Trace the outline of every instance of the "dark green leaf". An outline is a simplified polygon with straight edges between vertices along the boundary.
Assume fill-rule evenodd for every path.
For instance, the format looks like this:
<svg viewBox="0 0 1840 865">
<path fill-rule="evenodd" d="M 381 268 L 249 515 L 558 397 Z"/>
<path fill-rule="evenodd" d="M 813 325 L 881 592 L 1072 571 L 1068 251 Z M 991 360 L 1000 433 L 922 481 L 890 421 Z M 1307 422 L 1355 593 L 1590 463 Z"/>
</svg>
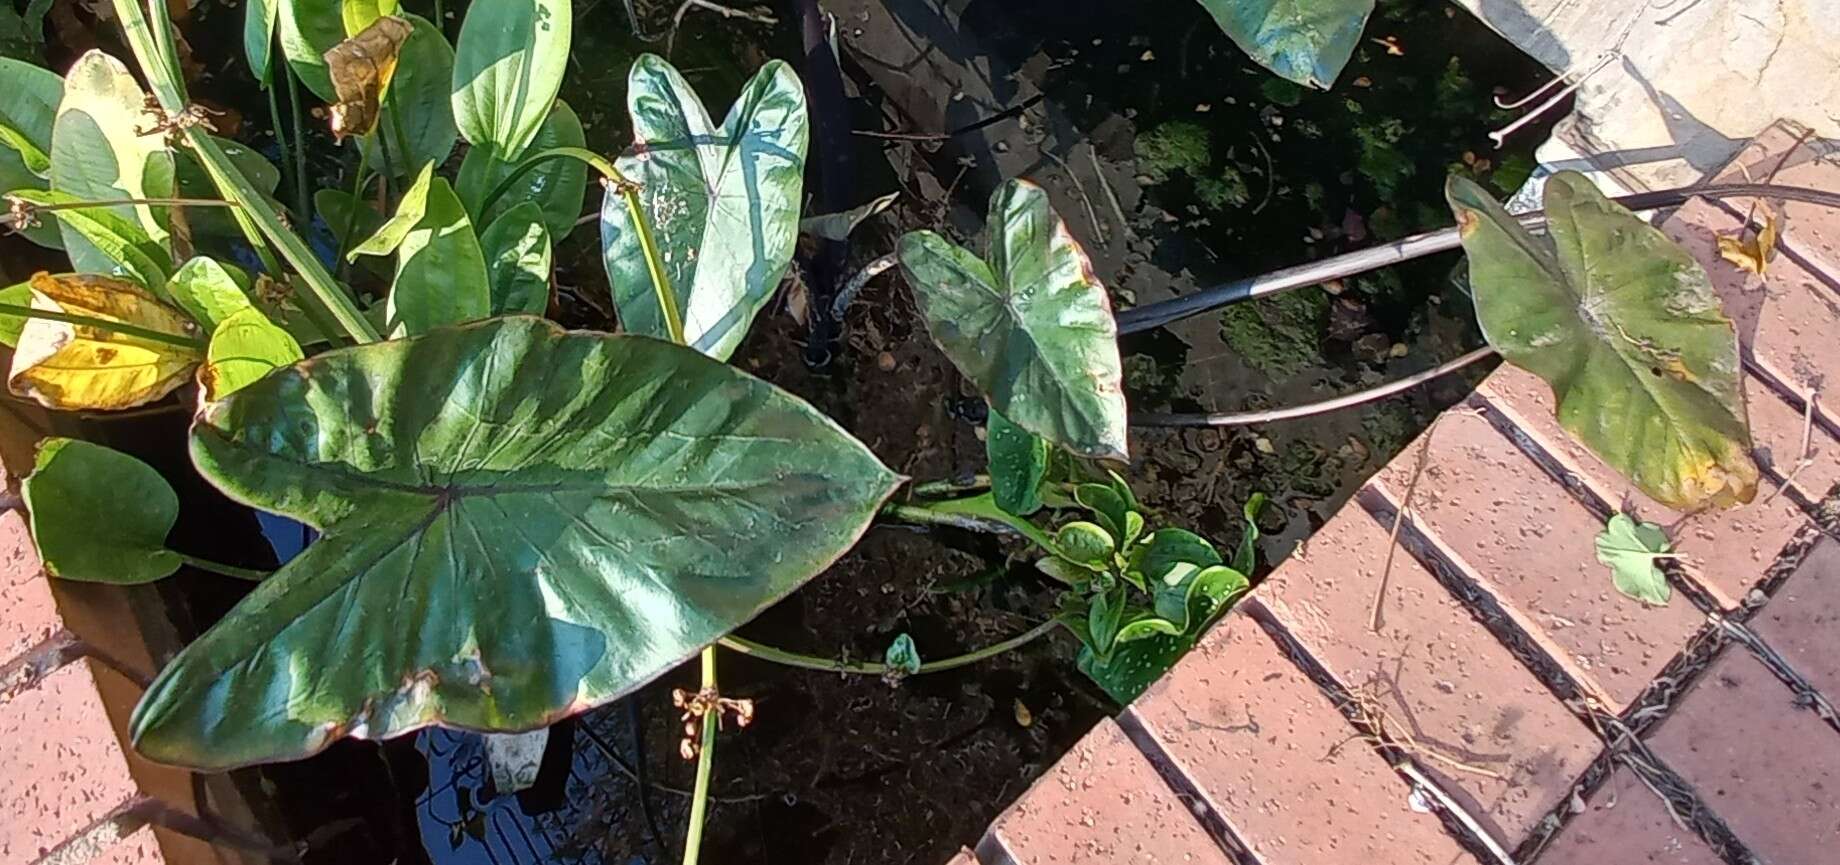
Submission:
<svg viewBox="0 0 1840 865">
<path fill-rule="evenodd" d="M 477 146 L 469 149 L 461 164 L 456 182 L 456 190 L 476 224 L 490 224 L 512 207 L 526 201 L 535 201 L 542 207 L 546 226 L 552 238 L 565 238 L 572 232 L 582 212 L 587 182 L 587 167 L 578 160 L 570 158 L 551 159 L 524 173 L 507 192 L 494 203 L 489 213 L 480 213 L 486 196 L 513 171 L 523 156 L 561 147 L 585 147 L 585 137 L 577 114 L 560 98 L 527 150 L 517 158 L 508 159 L 495 154 L 491 147 Z"/>
<path fill-rule="evenodd" d="M 349 237 L 343 238 L 347 244 L 359 242 L 376 234 L 386 220 L 369 202 L 356 202 L 354 214 L 354 200 L 348 192 L 331 189 L 322 189 L 314 193 L 313 200 L 315 209 L 324 219 L 336 238 L 345 235 L 348 223 L 351 227 Z"/>
<path fill-rule="evenodd" d="M 399 177 L 412 176 L 423 164 L 443 165 L 459 139 L 456 122 L 447 98 L 455 53 L 439 30 L 418 15 L 403 14 L 415 28 L 401 48 L 375 133 L 359 140 L 369 166 L 380 171 L 385 165 L 380 139 L 389 135 L 391 164 Z"/>
<path fill-rule="evenodd" d="M 1128 705 L 1177 663 L 1194 644 L 1182 637 L 1163 634 L 1154 635 L 1115 645 L 1108 656 L 1101 658 L 1088 646 L 1082 646 L 1077 659 L 1077 667 L 1119 703 Z"/>
<path fill-rule="evenodd" d="M 258 83 L 266 87 L 273 83 L 272 68 L 273 50 L 280 7 L 291 0 L 246 0 L 244 17 L 243 38 L 244 54 L 251 71 Z"/>
<path fill-rule="evenodd" d="M 55 74 L 38 66 L 0 56 L 0 180 L 13 181 L 15 177 L 6 166 L 13 165 L 40 179 L 49 179 L 53 127 L 58 107 L 63 97 L 63 81 Z M 28 185 L 7 185 L 0 193 Z"/>
<path fill-rule="evenodd" d="M 1146 541 L 1135 549 L 1131 557 L 1131 567 L 1142 574 L 1147 584 L 1155 586 L 1163 585 L 1177 565 L 1186 564 L 1202 568 L 1222 564 L 1222 560 L 1211 543 L 1197 534 L 1178 528 L 1165 528 L 1152 533 Z"/>
<path fill-rule="evenodd" d="M 1089 647 L 1101 657 L 1110 653 L 1116 640 L 1124 616 L 1128 589 L 1122 582 L 1108 590 L 1097 592 L 1090 597 L 1088 628 L 1091 639 Z"/>
<path fill-rule="evenodd" d="M 491 314 L 524 313 L 540 315 L 546 311 L 550 299 L 549 280 L 552 263 L 551 239 L 544 224 L 543 213 L 535 202 L 526 201 L 504 213 L 481 234 L 479 242 L 486 261 Z"/>
<path fill-rule="evenodd" d="M 280 209 L 273 196 L 280 183 L 280 171 L 257 151 L 233 141 L 212 136 L 225 156 L 244 179 L 273 206 Z M 204 167 L 190 151 L 179 151 L 175 161 L 175 185 L 181 197 L 214 200 L 220 197 L 217 187 Z M 185 215 L 194 235 L 240 238 L 243 234 L 230 209 L 219 207 L 194 207 L 186 210 Z"/>
<path fill-rule="evenodd" d="M 1104 566 L 1111 562 L 1115 548 L 1114 536 L 1100 526 L 1090 522 L 1076 521 L 1062 526 L 1055 535 L 1056 550 L 1062 557 L 1076 564 Z"/>
<path fill-rule="evenodd" d="M 666 671 L 798 587 L 852 545 L 901 480 L 855 440 L 802 400 L 694 351 L 643 337 L 564 332 L 541 319 L 514 316 L 404 339 L 327 352 L 204 407 L 193 427 L 191 453 L 199 472 L 237 500 L 305 522 L 324 534 L 179 655 L 147 691 L 130 725 L 140 752 L 166 763 L 217 768 L 306 756 L 347 735 L 384 739 L 433 723 L 497 733 L 533 729 L 620 697 Z"/>
<path fill-rule="evenodd" d="M 1258 63 L 1292 82 L 1329 89 L 1352 55 L 1375 4 L 1374 0 L 1199 0 L 1219 25 L 1242 50 Z"/>
<path fill-rule="evenodd" d="M 1075 487 L 1075 501 L 1093 513 L 1097 523 L 1107 531 L 1122 550 L 1128 531 L 1127 515 L 1131 512 L 1125 502 L 1112 487 L 1102 484 L 1085 483 Z M 1142 526 L 1140 517 L 1138 527 L 1140 531 Z"/>
<path fill-rule="evenodd" d="M 347 37 L 341 13 L 342 0 L 279 0 L 277 23 L 283 52 L 294 73 L 313 94 L 328 102 L 336 101 L 337 95 L 332 86 L 324 55 Z"/>
<path fill-rule="evenodd" d="M 139 224 L 110 207 L 82 207 L 44 213 L 46 219 L 55 218 L 62 230 L 74 266 L 81 257 L 88 273 L 120 275 L 133 279 L 157 295 L 161 295 L 171 270 L 171 257 L 162 243 L 151 239 Z M 82 200 L 63 192 L 34 190 L 17 190 L 12 195 L 31 204 L 46 205 L 75 203 Z M 73 239 L 83 244 L 81 249 L 68 243 Z"/>
<path fill-rule="evenodd" d="M 491 314 L 491 298 L 484 255 L 467 215 L 446 179 L 433 175 L 432 164 L 424 166 L 414 185 L 403 195 L 396 214 L 350 256 L 397 254 L 397 271 L 386 306 L 387 333 L 392 336 L 423 334 L 437 327 L 482 319 Z"/>
<path fill-rule="evenodd" d="M 1741 367 L 1735 330 L 1700 264 L 1662 232 L 1604 197 L 1583 175 L 1565 170 L 1549 177 L 1544 191 L 1550 241 L 1532 236 L 1477 184 L 1454 175 L 1446 188 L 1468 256 L 1477 317 L 1486 338 L 1509 362 L 1534 372 L 1554 387 L 1560 425 L 1649 495 L 1670 507 L 1689 512 L 1710 503 L 1724 507 L 1753 500 L 1760 472 L 1750 456 L 1751 438 L 1740 385 Z"/>
<path fill-rule="evenodd" d="M 172 197 L 174 190 L 174 161 L 161 136 L 139 134 L 146 123 L 146 94 L 121 62 L 97 50 L 81 56 L 66 76 L 64 96 L 55 119 L 52 142 L 51 189 L 77 200 L 92 201 Z M 99 250 L 74 227 L 72 218 L 59 219 L 65 246 L 74 270 L 87 273 L 110 273 L 117 262 Z M 112 214 L 137 225 L 152 242 L 163 245 L 168 237 L 166 212 L 143 204 L 86 209 L 87 214 Z"/>
<path fill-rule="evenodd" d="M 26 317 L 0 313 L 0 344 L 10 348 L 16 346 L 21 332 L 27 321 Z M 31 283 L 20 283 L 0 289 L 0 304 L 25 307 L 31 305 Z"/>
<path fill-rule="evenodd" d="M 1655 524 L 1639 522 L 1622 512 L 1610 517 L 1605 529 L 1595 540 L 1596 556 L 1599 562 L 1612 570 L 1614 586 L 1624 595 L 1647 604 L 1664 607 L 1671 598 L 1671 589 L 1663 573 L 1656 565 L 1656 558 L 1670 554 L 1671 546 L 1662 529 Z"/>
<path fill-rule="evenodd" d="M 128 454 L 79 440 L 53 437 L 40 443 L 33 474 L 23 482 L 21 492 L 30 515 L 33 538 L 47 573 L 68 579 L 119 584 L 141 584 L 169 576 L 181 566 L 180 558 L 166 548 L 166 537 L 177 519 L 179 503 L 175 492 L 155 470 Z"/>
<path fill-rule="evenodd" d="M 1019 426 L 1088 458 L 1127 459 L 1126 410 L 1114 320 L 1106 291 L 1093 274 L 1087 258 L 1053 210 L 1043 189 L 1025 181 L 1011 180 L 999 188 L 991 200 L 988 224 L 992 238 L 989 264 L 931 231 L 911 232 L 901 239 L 899 256 L 932 337 L 956 367 L 984 393 L 993 408 Z"/>
<path fill-rule="evenodd" d="M 992 410 L 988 413 L 986 444 L 992 491 L 999 507 L 1016 516 L 1026 517 L 1042 507 L 1041 486 L 1047 472 L 1050 450 L 1047 442 L 1004 419 L 999 412 Z"/>
<path fill-rule="evenodd" d="M 571 0 L 494 0 L 469 6 L 462 28 L 451 78 L 451 111 L 467 141 L 476 146 L 488 146 L 502 154 L 520 154 L 527 148 L 550 111 L 567 67 L 573 19 Z"/>
<path fill-rule="evenodd" d="M 781 281 L 796 244 L 809 126 L 802 84 L 787 63 L 770 61 L 745 86 L 721 127 L 716 127 L 692 87 L 663 59 L 647 54 L 638 59 L 629 75 L 628 98 L 636 144 L 617 164 L 620 171 L 637 183 L 681 311 L 687 342 L 718 360 L 729 357 Z M 601 218 L 603 257 L 623 326 L 631 332 L 667 338 L 664 321 L 627 208 L 621 196 L 605 197 Z"/>
</svg>

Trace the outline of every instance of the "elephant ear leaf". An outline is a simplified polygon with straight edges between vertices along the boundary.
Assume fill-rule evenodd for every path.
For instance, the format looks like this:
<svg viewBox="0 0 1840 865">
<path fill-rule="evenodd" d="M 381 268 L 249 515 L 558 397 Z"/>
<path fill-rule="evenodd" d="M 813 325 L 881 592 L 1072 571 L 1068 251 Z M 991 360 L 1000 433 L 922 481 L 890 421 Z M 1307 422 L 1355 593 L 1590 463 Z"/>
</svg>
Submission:
<svg viewBox="0 0 1840 865">
<path fill-rule="evenodd" d="M 632 66 L 628 93 L 636 145 L 616 166 L 639 187 L 643 212 L 649 215 L 690 346 L 718 359 L 728 359 L 785 274 L 797 240 L 809 122 L 802 84 L 787 64 L 769 61 L 745 86 L 723 124 L 716 128 L 692 87 L 664 59 L 645 54 Z M 632 332 L 668 339 L 664 316 L 651 283 L 633 215 L 621 196 L 607 195 L 601 217 L 603 257 L 622 324 Z"/>
<path fill-rule="evenodd" d="M 1510 362 L 1540 376 L 1553 387 L 1558 421 L 1569 432 L 1656 501 L 1683 511 L 1752 501 L 1758 483 L 1745 404 L 1740 389 L 1741 364 L 1735 331 L 1700 264 L 1658 229 L 1603 196 L 1582 174 L 1562 171 L 1548 179 L 1544 194 L 1550 240 L 1535 238 L 1474 182 L 1452 176 L 1446 190 L 1468 258 L 1477 319 L 1487 340 Z"/>
<path fill-rule="evenodd" d="M 304 757 L 347 735 L 380 740 L 436 723 L 485 732 L 529 731 L 616 699 L 652 680 L 796 589 L 855 543 L 901 479 L 816 409 L 782 390 L 687 348 L 640 336 L 566 332 L 536 317 L 511 316 L 402 339 L 330 351 L 261 379 L 200 411 L 192 430 L 191 455 L 200 473 L 236 500 L 307 523 L 323 534 L 175 658 L 146 692 L 130 724 L 139 751 L 163 763 L 218 768 Z"/>
<path fill-rule="evenodd" d="M 1106 289 L 1094 275 L 1085 254 L 1051 206 L 1044 189 L 1026 181 L 1011 180 L 999 188 L 989 204 L 990 259 L 986 261 L 928 230 L 906 234 L 899 246 L 899 258 L 933 340 L 960 371 L 984 393 L 992 409 L 1019 427 L 1085 458 L 1127 459 L 1126 408 L 1114 319 Z"/>
<path fill-rule="evenodd" d="M 1256 62 L 1282 77 L 1299 84 L 1328 90 L 1350 59 L 1375 5 L 1375 0 L 1199 0 L 1229 38 Z"/>
<path fill-rule="evenodd" d="M 127 585 L 151 582 L 174 573 L 181 565 L 180 557 L 166 548 L 166 537 L 178 519 L 179 503 L 175 492 L 156 470 L 128 454 L 80 440 L 54 437 L 40 443 L 33 473 L 21 484 L 21 495 L 28 509 L 33 540 L 47 573 L 60 578 Z M 106 520 L 107 531 L 98 531 L 98 520 Z"/>
<path fill-rule="evenodd" d="M 469 7 L 458 42 L 451 82 L 451 109 L 462 135 L 474 146 L 488 147 L 507 158 L 518 156 L 528 147 L 550 111 L 567 67 L 573 18 L 570 0 L 494 0 Z"/>
</svg>

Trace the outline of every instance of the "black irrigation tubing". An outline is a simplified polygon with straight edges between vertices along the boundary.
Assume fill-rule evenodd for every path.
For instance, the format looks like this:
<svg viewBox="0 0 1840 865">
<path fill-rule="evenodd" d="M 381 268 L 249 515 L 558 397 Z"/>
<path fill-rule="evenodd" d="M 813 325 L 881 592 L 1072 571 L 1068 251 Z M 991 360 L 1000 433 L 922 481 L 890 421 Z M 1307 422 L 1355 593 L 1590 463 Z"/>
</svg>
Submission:
<svg viewBox="0 0 1840 865">
<path fill-rule="evenodd" d="M 1118 317 L 1120 335 L 1140 332 L 1223 307 L 1396 264 L 1458 247 L 1461 241 L 1455 226 L 1414 236 L 1386 245 L 1349 253 L 1247 279 L 1235 281 L 1184 296 L 1124 311 Z M 1495 350 L 1485 347 L 1411 376 L 1373 388 L 1314 403 L 1277 409 L 1218 413 L 1132 413 L 1130 424 L 1141 427 L 1221 427 L 1242 426 L 1318 415 L 1382 399 L 1495 356 Z M 1776 198 L 1840 209 L 1840 193 L 1807 188 L 1764 184 L 1721 184 L 1636 194 L 1612 199 L 1635 212 L 1682 204 L 1693 197 L 1724 198 Z M 1518 216 L 1525 227 L 1534 228 L 1544 224 L 1543 212 L 1537 211 Z"/>
</svg>

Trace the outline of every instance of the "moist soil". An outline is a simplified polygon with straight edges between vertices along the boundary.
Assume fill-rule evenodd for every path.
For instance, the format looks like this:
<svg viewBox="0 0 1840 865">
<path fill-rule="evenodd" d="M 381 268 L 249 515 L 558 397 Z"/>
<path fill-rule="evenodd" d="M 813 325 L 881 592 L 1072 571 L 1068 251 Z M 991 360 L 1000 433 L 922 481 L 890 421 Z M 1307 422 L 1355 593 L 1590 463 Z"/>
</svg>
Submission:
<svg viewBox="0 0 1840 865">
<path fill-rule="evenodd" d="M 936 134 L 1028 101 L 1030 108 L 964 135 L 925 141 L 833 135 L 811 143 L 815 173 L 826 148 L 851 148 L 849 183 L 807 186 L 862 201 L 900 190 L 899 203 L 861 228 L 843 251 L 848 272 L 891 249 L 902 231 L 931 227 L 981 250 L 984 199 L 1004 176 L 1025 175 L 1047 186 L 1121 308 L 1446 224 L 1441 178 L 1458 170 L 1512 193 L 1548 127 L 1526 129 L 1507 151 L 1491 150 L 1485 133 L 1512 117 L 1490 105 L 1491 94 L 1520 95 L 1546 79 L 1537 66 L 1452 5 L 1382 0 L 1361 48 L 1330 94 L 1290 86 L 1248 63 L 1195 4 L 1012 0 L 826 0 L 840 34 L 848 128 Z M 723 693 L 756 701 L 755 723 L 720 736 L 705 862 L 930 865 L 975 842 L 989 822 L 1115 705 L 1074 669 L 1075 641 L 1058 633 L 973 667 L 900 681 L 789 669 L 722 652 Z M 556 726 L 537 787 L 503 796 L 488 781 L 479 736 L 436 730 L 385 745 L 347 741 L 308 761 L 238 773 L 269 835 L 302 845 L 307 863 L 675 862 L 682 847 L 694 764 L 678 756 L 683 730 L 671 691 L 698 687 L 693 663 L 623 700 Z M 1418 371 L 1479 344 L 1451 255 L 1194 319 L 1122 341 L 1133 407 L 1161 410 L 1233 410 L 1310 401 Z M 806 308 L 829 301 L 837 279 L 807 246 L 782 297 L 760 317 L 732 362 L 815 403 L 900 472 L 921 480 L 967 477 L 983 468 L 982 404 L 928 339 L 899 274 L 881 277 L 858 298 L 832 351 L 813 352 Z M 878 660 L 896 634 L 911 634 L 925 659 L 958 654 L 1022 632 L 1051 614 L 1055 592 L 1015 543 L 981 535 L 878 525 L 833 567 L 741 631 L 751 638 L 808 654 Z M 1282 560 L 1471 381 L 1455 376 L 1402 398 L 1332 416 L 1244 430 L 1133 430 L 1131 481 L 1159 525 L 1185 526 L 1230 547 L 1240 536 L 1240 505 L 1253 491 L 1268 493 L 1261 564 Z M 204 485 L 184 459 L 184 413 L 177 403 L 125 419 L 89 421 L 84 433 L 145 457 L 174 481 L 186 503 L 174 545 L 254 567 L 275 564 L 254 516 Z M 592 149 L 617 153 L 631 138 L 624 119 L 624 72 L 635 54 L 668 47 L 634 38 L 629 9 L 652 35 L 668 33 L 675 1 L 581 1 L 565 96 L 582 116 Z M 801 58 L 797 3 L 772 3 L 773 27 L 692 10 L 668 49 L 718 115 L 753 69 L 770 57 Z M 224 131 L 275 153 L 265 103 L 236 54 L 242 9 L 205 0 L 186 22 L 197 95 L 226 110 Z M 569 326 L 615 328 L 592 226 L 559 244 L 555 316 Z M 193 635 L 223 615 L 244 587 L 189 571 L 147 594 Z M 92 43 L 122 52 L 104 27 L 63 31 L 47 52 L 56 69 Z M 318 182 L 342 189 L 350 162 L 318 131 L 309 137 Z M 942 34 L 927 77 L 903 68 L 900 33 Z M 14 239 L 3 240 L 10 270 L 61 266 Z M 449 2 L 447 31 L 455 36 L 464 3 Z M 952 71 L 972 71 L 982 90 L 950 80 Z"/>
</svg>

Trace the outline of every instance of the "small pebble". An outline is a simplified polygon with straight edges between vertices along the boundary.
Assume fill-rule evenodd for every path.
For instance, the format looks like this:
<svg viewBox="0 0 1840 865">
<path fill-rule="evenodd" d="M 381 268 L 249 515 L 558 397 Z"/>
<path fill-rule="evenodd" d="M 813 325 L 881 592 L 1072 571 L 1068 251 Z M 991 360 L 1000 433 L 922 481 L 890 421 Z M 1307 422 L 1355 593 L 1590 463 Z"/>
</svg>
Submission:
<svg viewBox="0 0 1840 865">
<path fill-rule="evenodd" d="M 895 370 L 897 366 L 896 360 L 890 352 L 883 351 L 877 356 L 877 365 L 880 370 L 884 372 L 891 372 Z"/>
</svg>

